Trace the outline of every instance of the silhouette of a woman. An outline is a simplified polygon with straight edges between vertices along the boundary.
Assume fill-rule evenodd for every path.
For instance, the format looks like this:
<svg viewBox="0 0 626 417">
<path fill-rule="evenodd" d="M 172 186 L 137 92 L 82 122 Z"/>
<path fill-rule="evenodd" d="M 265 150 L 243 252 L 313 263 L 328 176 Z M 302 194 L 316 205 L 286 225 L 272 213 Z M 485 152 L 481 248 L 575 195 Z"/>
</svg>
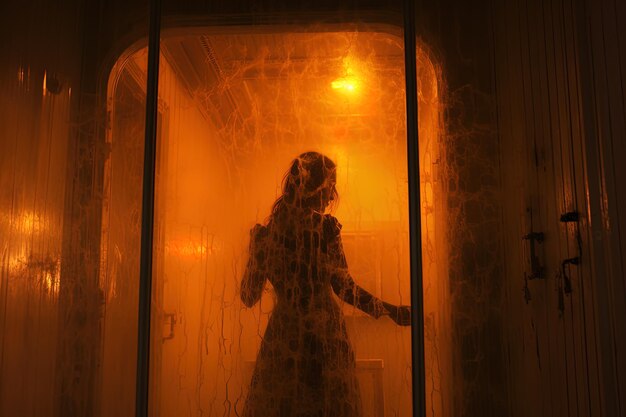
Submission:
<svg viewBox="0 0 626 417">
<path fill-rule="evenodd" d="M 295 159 L 283 180 L 283 192 L 274 205 L 266 226 L 257 224 L 251 231 L 249 258 L 241 285 L 241 299 L 247 307 L 251 307 L 260 299 L 266 280 L 270 280 L 276 295 L 276 304 L 270 318 L 257 359 L 249 393 L 243 409 L 243 417 L 361 417 L 361 400 L 355 373 L 355 356 L 349 341 L 342 312 L 331 293 L 376 318 L 387 314 L 399 325 L 410 325 L 410 307 L 387 304 L 356 285 L 349 273 L 341 241 L 341 225 L 331 214 L 323 214 L 331 203 L 337 199 L 336 185 L 336 166 L 328 157 L 316 152 L 305 152 Z"/>
</svg>

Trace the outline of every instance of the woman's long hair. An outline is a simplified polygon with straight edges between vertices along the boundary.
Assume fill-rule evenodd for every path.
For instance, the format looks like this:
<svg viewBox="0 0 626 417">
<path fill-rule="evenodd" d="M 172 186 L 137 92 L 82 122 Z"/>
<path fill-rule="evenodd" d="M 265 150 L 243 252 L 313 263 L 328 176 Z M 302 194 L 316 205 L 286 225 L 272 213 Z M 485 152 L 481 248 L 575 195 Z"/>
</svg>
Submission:
<svg viewBox="0 0 626 417">
<path fill-rule="evenodd" d="M 273 205 L 270 217 L 274 217 L 286 206 L 306 207 L 319 196 L 323 189 L 328 186 L 328 181 L 336 169 L 336 164 L 328 157 L 320 153 L 311 151 L 303 153 L 293 160 L 289 169 L 284 176 L 282 183 L 282 194 Z M 338 195 L 334 187 L 331 189 L 332 196 L 331 200 L 337 201 Z"/>
</svg>

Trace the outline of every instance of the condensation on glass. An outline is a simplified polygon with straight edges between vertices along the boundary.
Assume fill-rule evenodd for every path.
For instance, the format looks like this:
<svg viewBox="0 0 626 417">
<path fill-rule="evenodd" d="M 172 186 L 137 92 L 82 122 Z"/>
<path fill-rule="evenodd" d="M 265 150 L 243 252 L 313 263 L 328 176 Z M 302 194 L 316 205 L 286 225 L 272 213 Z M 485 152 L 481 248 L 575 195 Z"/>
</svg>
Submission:
<svg viewBox="0 0 626 417">
<path fill-rule="evenodd" d="M 404 55 L 401 28 L 382 25 L 359 28 L 334 25 L 295 27 L 282 26 L 166 29 L 162 34 L 159 86 L 159 116 L 151 370 L 151 404 L 154 415 L 241 415 L 261 341 L 276 300 L 268 284 L 259 304 L 247 309 L 240 300 L 240 285 L 246 263 L 251 227 L 267 220 L 291 161 L 304 151 L 320 151 L 336 163 L 339 201 L 333 214 L 343 226 L 341 234 L 350 272 L 357 284 L 381 299 L 396 304 L 410 304 L 408 213 Z M 111 151 L 105 172 L 100 284 L 105 300 L 102 394 L 104 415 L 129 413 L 134 385 L 136 310 L 139 244 L 144 116 L 136 107 L 145 98 L 146 49 L 136 45 L 121 56 L 111 72 L 108 87 L 110 126 L 107 138 Z M 427 407 L 436 416 L 449 415 L 451 378 L 450 311 L 445 267 L 445 213 L 443 209 L 440 132 L 439 77 L 437 63 L 431 60 L 426 47 L 418 48 L 421 210 L 423 234 Z M 356 368 L 364 416 L 411 416 L 411 351 L 410 328 L 396 326 L 389 318 L 374 319 L 340 300 L 351 344 L 356 354 Z"/>
<path fill-rule="evenodd" d="M 113 2 L 101 5 L 81 0 L 50 2 L 36 0 L 28 2 L 0 1 L 0 185 L 0 416 L 91 415 L 98 407 L 102 360 L 103 333 L 100 328 L 107 306 L 100 290 L 98 271 L 100 261 L 102 190 L 102 167 L 108 155 L 105 145 L 106 118 L 106 77 L 111 67 L 107 54 L 113 53 L 130 26 L 136 39 L 147 35 L 148 2 L 137 0 L 117 9 Z M 145 112 L 145 101 L 135 102 L 137 112 Z M 126 280 L 135 280 L 138 273 L 129 271 Z M 134 352 L 125 351 L 124 356 L 135 356 Z"/>
<path fill-rule="evenodd" d="M 184 414 L 237 415 L 243 409 L 258 351 L 275 300 L 270 285 L 257 305 L 247 309 L 240 300 L 239 289 L 247 257 L 250 228 L 266 221 L 289 163 L 301 152 L 313 150 L 327 154 L 337 165 L 337 187 L 340 198 L 333 215 L 343 224 L 341 235 L 350 271 L 356 282 L 376 296 L 394 304 L 409 304 L 408 208 L 403 46 L 401 28 L 381 25 L 262 26 L 169 29 L 163 32 L 159 93 L 156 229 L 152 335 L 151 397 L 153 414 L 164 416 Z M 144 39 L 121 53 L 127 39 L 141 39 L 148 31 L 135 21 L 147 12 L 147 4 L 129 6 L 128 18 L 116 10 L 83 7 L 87 3 L 78 0 L 55 7 L 33 3 L 28 11 L 8 6 L 1 20 L 15 30 L 7 48 L 0 48 L 0 325 L 0 414 L 25 416 L 92 413 L 105 416 L 134 414 L 135 396 L 137 312 L 147 57 Z M 418 51 L 420 151 L 424 261 L 427 406 L 436 415 L 449 415 L 451 372 L 450 318 L 444 245 L 446 217 L 443 207 L 440 130 L 439 69 L 423 46 Z M 411 415 L 410 329 L 396 326 L 388 317 L 374 319 L 347 304 L 341 304 L 355 358 L 364 415 Z M 22 27 L 33 30 L 21 36 Z M 123 31 L 134 26 L 131 36 Z"/>
<path fill-rule="evenodd" d="M 14 66 L 12 74 L 3 73 L 0 82 L 3 92 L 0 98 L 0 112 L 5 120 L 0 125 L 0 160 L 3 169 L 0 173 L 0 257 L 1 266 L 0 295 L 1 299 L 0 328 L 0 364 L 2 383 L 0 387 L 0 415 L 39 415 L 52 411 L 54 392 L 51 388 L 54 384 L 59 322 L 58 308 L 61 262 L 64 195 L 66 186 L 65 175 L 69 126 L 67 122 L 71 97 L 69 88 L 63 87 L 50 91 L 51 74 L 44 68 L 34 65 Z M 28 111 L 35 106 L 38 111 L 34 114 Z"/>
</svg>

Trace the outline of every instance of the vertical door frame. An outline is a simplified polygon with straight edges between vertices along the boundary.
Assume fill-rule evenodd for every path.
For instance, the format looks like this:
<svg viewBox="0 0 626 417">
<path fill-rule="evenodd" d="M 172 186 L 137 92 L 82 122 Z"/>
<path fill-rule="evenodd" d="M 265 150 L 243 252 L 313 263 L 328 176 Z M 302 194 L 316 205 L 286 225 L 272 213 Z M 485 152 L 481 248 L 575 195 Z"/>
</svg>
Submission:
<svg viewBox="0 0 626 417">
<path fill-rule="evenodd" d="M 413 398 L 413 417 L 426 417 L 425 396 L 425 363 L 424 340 L 424 316 L 421 231 L 420 171 L 419 162 L 418 109 L 417 62 L 416 51 L 415 0 L 403 0 L 405 61 L 407 142 L 409 210 L 410 263 L 411 313 L 412 390 Z"/>
<path fill-rule="evenodd" d="M 146 111 L 142 206 L 139 297 L 138 315 L 137 366 L 136 393 L 136 417 L 147 417 L 149 405 L 150 332 L 152 284 L 154 226 L 155 186 L 158 107 L 158 82 L 160 47 L 161 5 L 161 0 L 150 0 L 150 21 L 149 30 Z"/>
</svg>

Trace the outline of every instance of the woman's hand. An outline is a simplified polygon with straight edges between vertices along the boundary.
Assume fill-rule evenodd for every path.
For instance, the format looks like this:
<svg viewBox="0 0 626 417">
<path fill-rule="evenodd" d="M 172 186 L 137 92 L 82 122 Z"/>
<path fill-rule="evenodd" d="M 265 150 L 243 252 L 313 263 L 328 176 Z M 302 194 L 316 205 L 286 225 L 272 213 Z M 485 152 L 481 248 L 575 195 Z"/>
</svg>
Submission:
<svg viewBox="0 0 626 417">
<path fill-rule="evenodd" d="M 410 326 L 411 324 L 411 307 L 409 306 L 397 306 L 396 316 L 391 318 L 399 325 L 402 326 Z"/>
<path fill-rule="evenodd" d="M 386 303 L 384 303 L 385 310 L 387 311 L 390 318 L 397 324 L 401 326 L 411 326 L 411 306 L 398 306 Z"/>
</svg>

